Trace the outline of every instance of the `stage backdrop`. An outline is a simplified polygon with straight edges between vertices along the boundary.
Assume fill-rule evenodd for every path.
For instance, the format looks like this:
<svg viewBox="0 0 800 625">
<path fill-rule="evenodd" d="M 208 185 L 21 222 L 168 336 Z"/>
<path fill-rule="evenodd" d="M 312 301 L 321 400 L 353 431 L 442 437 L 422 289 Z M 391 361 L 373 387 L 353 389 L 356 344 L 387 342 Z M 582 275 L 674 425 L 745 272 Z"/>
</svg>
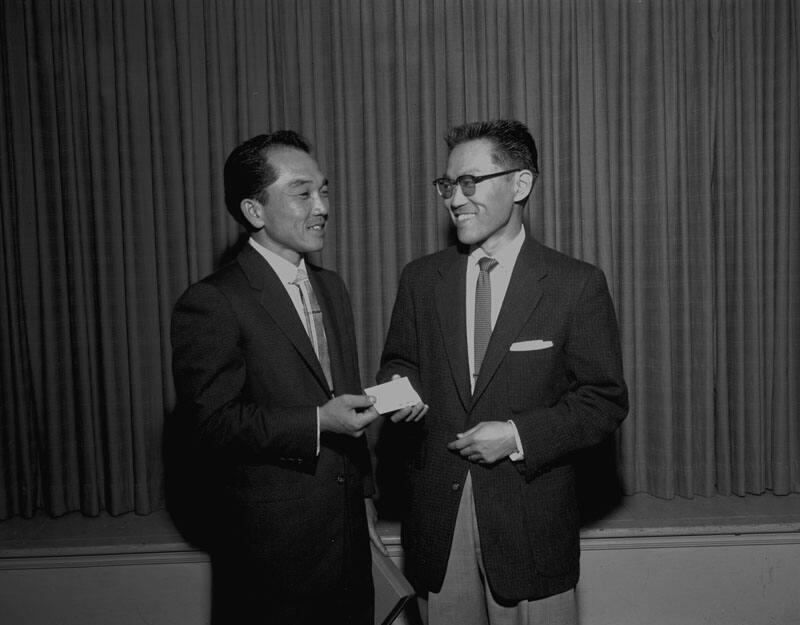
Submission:
<svg viewBox="0 0 800 625">
<path fill-rule="evenodd" d="M 800 10 L 793 0 L 538 0 L 204 0 L 4 0 L 0 5 L 0 257 L 0 386 L 0 518 L 45 512 L 149 512 L 163 505 L 162 426 L 174 403 L 168 331 L 171 309 L 181 291 L 229 257 L 241 234 L 223 207 L 222 163 L 235 144 L 252 135 L 281 128 L 294 128 L 309 138 L 332 186 L 331 231 L 318 261 L 342 274 L 353 296 L 364 383 L 372 383 L 402 265 L 449 243 L 448 218 L 430 182 L 446 165 L 443 135 L 451 124 L 509 116 L 527 122 L 539 145 L 541 170 L 528 211 L 527 227 L 540 241 L 604 268 L 617 306 L 632 404 L 616 442 L 623 489 L 662 497 L 800 491 L 799 401 L 800 345 Z"/>
</svg>

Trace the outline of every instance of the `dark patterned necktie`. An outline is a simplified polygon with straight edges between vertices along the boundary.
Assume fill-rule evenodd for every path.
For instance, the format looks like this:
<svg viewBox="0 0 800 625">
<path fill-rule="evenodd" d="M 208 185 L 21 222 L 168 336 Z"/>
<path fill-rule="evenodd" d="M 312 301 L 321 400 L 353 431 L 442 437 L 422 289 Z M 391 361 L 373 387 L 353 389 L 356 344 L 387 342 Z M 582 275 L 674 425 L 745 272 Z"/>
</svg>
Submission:
<svg viewBox="0 0 800 625">
<path fill-rule="evenodd" d="M 491 335 L 491 295 L 490 272 L 499 263 L 496 259 L 489 257 L 483 257 L 478 261 L 479 267 L 479 273 L 476 286 L 475 296 L 474 339 L 473 343 L 474 351 L 474 379 L 477 378 Z"/>
<path fill-rule="evenodd" d="M 293 282 L 299 289 L 304 312 L 306 329 L 327 381 L 329 390 L 333 389 L 330 367 L 330 360 L 328 346 L 323 323 L 322 312 L 310 283 L 310 281 L 304 268 L 300 267 Z"/>
</svg>

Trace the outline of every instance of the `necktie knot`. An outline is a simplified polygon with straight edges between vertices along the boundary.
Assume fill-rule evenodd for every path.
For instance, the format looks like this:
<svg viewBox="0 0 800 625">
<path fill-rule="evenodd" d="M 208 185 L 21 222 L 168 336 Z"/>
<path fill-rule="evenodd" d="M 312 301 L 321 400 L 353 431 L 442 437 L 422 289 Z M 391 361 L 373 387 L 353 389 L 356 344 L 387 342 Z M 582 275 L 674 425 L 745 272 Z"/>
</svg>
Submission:
<svg viewBox="0 0 800 625">
<path fill-rule="evenodd" d="M 309 280 L 307 273 L 303 266 L 298 267 L 296 276 L 292 282 L 292 284 L 298 285 Z"/>
<path fill-rule="evenodd" d="M 478 260 L 479 270 L 482 272 L 489 272 L 498 265 L 498 261 L 494 258 L 486 256 L 481 258 Z"/>
</svg>

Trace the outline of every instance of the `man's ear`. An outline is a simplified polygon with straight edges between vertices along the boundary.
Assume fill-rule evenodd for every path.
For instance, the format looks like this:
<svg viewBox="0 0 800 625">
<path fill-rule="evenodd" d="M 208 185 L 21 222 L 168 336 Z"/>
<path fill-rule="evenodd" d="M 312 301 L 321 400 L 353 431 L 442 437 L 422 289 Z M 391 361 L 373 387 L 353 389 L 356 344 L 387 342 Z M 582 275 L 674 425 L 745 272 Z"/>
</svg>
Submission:
<svg viewBox="0 0 800 625">
<path fill-rule="evenodd" d="M 530 194 L 537 177 L 537 174 L 527 169 L 523 169 L 518 173 L 515 192 L 514 201 L 516 203 L 524 201 Z"/>
<path fill-rule="evenodd" d="M 257 200 L 250 198 L 246 198 L 240 202 L 240 209 L 243 215 L 255 230 L 259 230 L 264 227 L 264 213 L 265 207 Z"/>
</svg>

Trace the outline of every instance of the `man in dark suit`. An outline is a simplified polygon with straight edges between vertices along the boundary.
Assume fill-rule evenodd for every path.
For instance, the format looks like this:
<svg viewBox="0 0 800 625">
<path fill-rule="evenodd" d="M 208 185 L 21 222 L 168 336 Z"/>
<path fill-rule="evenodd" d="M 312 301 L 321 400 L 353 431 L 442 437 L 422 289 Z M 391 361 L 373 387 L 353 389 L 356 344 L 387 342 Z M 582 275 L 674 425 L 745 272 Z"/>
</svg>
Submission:
<svg viewBox="0 0 800 625">
<path fill-rule="evenodd" d="M 394 428 L 407 428 L 402 439 L 413 441 L 408 470 L 410 506 L 402 528 L 407 572 L 418 591 L 428 595 L 426 608 L 429 625 L 486 623 L 575 624 L 578 616 L 574 591 L 579 575 L 579 523 L 574 466 L 574 452 L 595 445 L 612 433 L 627 413 L 627 392 L 623 377 L 616 318 L 604 275 L 598 268 L 551 250 L 525 235 L 521 215 L 538 174 L 536 144 L 525 126 L 519 122 L 503 120 L 468 124 L 451 130 L 446 137 L 449 153 L 446 175 L 433 182 L 452 218 L 460 244 L 410 263 L 403 271 L 378 376 L 380 382 L 407 375 L 425 403 L 393 414 Z"/>
<path fill-rule="evenodd" d="M 225 165 L 225 197 L 228 210 L 251 234 L 236 260 L 188 289 L 176 304 L 172 318 L 173 368 L 180 403 L 191 420 L 195 443 L 212 469 L 208 496 L 215 504 L 214 540 L 211 547 L 214 581 L 214 621 L 218 623 L 306 624 L 325 622 L 368 624 L 374 620 L 369 536 L 381 543 L 374 530 L 371 466 L 363 429 L 377 417 L 372 398 L 362 395 L 350 298 L 340 277 L 305 261 L 304 254 L 322 249 L 328 218 L 328 184 L 302 137 L 288 130 L 254 137 L 233 150 Z"/>
</svg>

